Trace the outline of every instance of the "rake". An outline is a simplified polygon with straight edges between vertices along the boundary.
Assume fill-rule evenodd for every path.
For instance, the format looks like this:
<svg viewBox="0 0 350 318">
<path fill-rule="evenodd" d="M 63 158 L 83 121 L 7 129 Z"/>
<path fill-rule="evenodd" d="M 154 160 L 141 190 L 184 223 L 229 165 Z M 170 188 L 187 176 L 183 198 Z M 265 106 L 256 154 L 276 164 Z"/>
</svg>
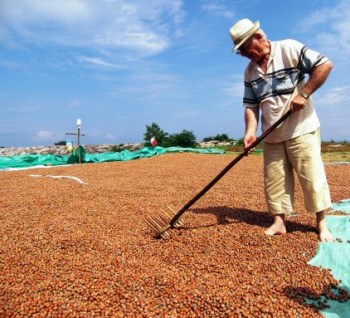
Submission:
<svg viewBox="0 0 350 318">
<path fill-rule="evenodd" d="M 241 153 L 230 162 L 220 173 L 188 202 L 176 213 L 168 206 L 169 212 L 163 211 L 159 214 L 155 216 L 149 216 L 145 218 L 145 220 L 149 227 L 153 230 L 155 238 L 168 238 L 170 234 L 170 230 L 176 227 L 182 226 L 183 222 L 181 219 L 182 215 L 199 199 L 213 186 L 237 163 L 243 158 L 249 154 L 249 151 L 256 147 L 262 140 L 274 130 L 292 114 L 292 110 L 290 108 L 288 111 L 260 136 L 248 147 Z"/>
</svg>

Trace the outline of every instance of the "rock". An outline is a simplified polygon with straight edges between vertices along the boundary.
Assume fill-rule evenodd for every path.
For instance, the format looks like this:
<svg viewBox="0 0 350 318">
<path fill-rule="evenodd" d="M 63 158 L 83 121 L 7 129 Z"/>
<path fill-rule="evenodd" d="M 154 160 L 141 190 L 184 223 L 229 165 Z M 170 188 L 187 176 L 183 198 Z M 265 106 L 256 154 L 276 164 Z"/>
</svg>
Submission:
<svg viewBox="0 0 350 318">
<path fill-rule="evenodd" d="M 215 140 L 211 140 L 213 141 L 203 142 L 198 142 L 199 147 L 204 148 L 208 148 L 223 147 L 227 147 L 231 146 L 235 144 L 234 142 L 222 142 Z"/>
<path fill-rule="evenodd" d="M 48 146 L 26 147 L 6 147 L 0 148 L 0 156 L 14 156 L 30 154 L 48 154 L 61 155 L 65 155 L 69 154 L 65 145 L 61 145 L 59 146 Z M 96 153 L 113 152 L 116 145 L 112 144 L 102 144 L 100 145 L 83 145 L 87 153 Z M 141 149 L 145 146 L 143 143 L 129 143 L 119 146 L 119 150 L 125 150 L 136 151 Z"/>
<path fill-rule="evenodd" d="M 0 148 L 0 156 L 14 156 L 30 154 L 46 154 L 61 155 L 65 155 L 69 154 L 65 145 L 61 145 L 59 146 L 53 146 L 19 147 L 6 147 Z M 121 150 L 137 151 L 144 147 L 144 143 L 127 143 L 119 146 L 112 144 L 88 145 L 83 145 L 87 153 L 97 153 L 112 152 L 115 147 L 117 147 Z M 221 142 L 215 140 L 207 142 L 197 142 L 199 148 L 208 148 L 223 147 L 233 145 L 229 142 Z"/>
</svg>

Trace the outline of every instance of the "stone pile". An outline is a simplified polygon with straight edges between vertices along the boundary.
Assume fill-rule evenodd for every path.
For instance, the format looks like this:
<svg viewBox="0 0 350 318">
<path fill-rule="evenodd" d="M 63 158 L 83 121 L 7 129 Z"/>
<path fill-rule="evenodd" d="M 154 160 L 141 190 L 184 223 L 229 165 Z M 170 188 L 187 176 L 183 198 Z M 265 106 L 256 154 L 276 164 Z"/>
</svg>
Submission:
<svg viewBox="0 0 350 318">
<path fill-rule="evenodd" d="M 58 146 L 41 146 L 19 147 L 6 147 L 0 148 L 0 156 L 14 156 L 30 154 L 44 154 L 65 155 L 69 153 L 65 145 Z M 83 145 L 87 153 L 100 153 L 114 151 L 117 146 L 119 150 L 126 150 L 135 151 L 140 149 L 144 147 L 144 143 L 129 143 L 118 146 L 111 144 L 89 145 Z M 221 142 L 213 140 L 208 142 L 198 142 L 198 147 L 203 148 L 208 148 L 223 147 L 233 145 L 228 142 Z"/>
<path fill-rule="evenodd" d="M 69 154 L 67 147 L 64 144 L 59 146 L 47 146 L 25 147 L 14 147 L 0 148 L 0 156 L 14 156 L 30 154 L 45 154 L 64 155 Z M 101 145 L 83 145 L 87 153 L 100 153 L 112 151 L 115 145 L 107 144 Z M 125 144 L 119 147 L 120 150 L 124 150 L 127 149 L 131 151 L 140 150 L 144 144 L 138 143 L 136 144 Z"/>
<path fill-rule="evenodd" d="M 228 147 L 233 145 L 236 143 L 228 142 L 222 142 L 215 140 L 211 140 L 213 141 L 203 142 L 197 142 L 198 146 L 201 148 L 207 148 L 224 147 Z"/>
</svg>

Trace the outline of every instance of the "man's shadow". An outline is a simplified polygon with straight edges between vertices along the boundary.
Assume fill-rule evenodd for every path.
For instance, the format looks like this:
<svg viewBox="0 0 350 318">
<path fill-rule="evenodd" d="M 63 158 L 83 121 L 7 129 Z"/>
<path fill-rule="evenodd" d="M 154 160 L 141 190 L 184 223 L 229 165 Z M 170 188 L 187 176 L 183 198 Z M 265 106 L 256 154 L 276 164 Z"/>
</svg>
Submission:
<svg viewBox="0 0 350 318">
<path fill-rule="evenodd" d="M 263 228 L 268 228 L 272 224 L 273 220 L 272 215 L 266 212 L 252 210 L 244 208 L 233 208 L 225 206 L 211 206 L 213 207 L 199 208 L 194 208 L 190 211 L 195 214 L 210 214 L 216 217 L 217 222 L 213 224 L 204 225 L 196 227 L 182 227 L 187 229 L 194 228 L 199 228 L 210 227 L 234 223 L 245 223 L 250 225 L 259 226 Z M 316 232 L 316 228 L 308 225 L 303 224 L 295 220 L 296 217 L 286 217 L 286 225 L 288 233 L 295 232 Z"/>
<path fill-rule="evenodd" d="M 328 284 L 324 288 L 322 293 L 317 293 L 310 289 L 311 288 L 289 285 L 284 289 L 284 293 L 291 299 L 299 304 L 313 308 L 317 310 L 322 310 L 329 314 L 334 313 L 336 318 L 342 313 L 349 312 L 350 307 L 350 303 L 349 301 L 350 297 L 346 289 L 343 288 L 338 285 Z M 333 303 L 342 303 L 342 305 L 336 305 Z M 346 317 L 350 317 L 347 314 Z"/>
</svg>

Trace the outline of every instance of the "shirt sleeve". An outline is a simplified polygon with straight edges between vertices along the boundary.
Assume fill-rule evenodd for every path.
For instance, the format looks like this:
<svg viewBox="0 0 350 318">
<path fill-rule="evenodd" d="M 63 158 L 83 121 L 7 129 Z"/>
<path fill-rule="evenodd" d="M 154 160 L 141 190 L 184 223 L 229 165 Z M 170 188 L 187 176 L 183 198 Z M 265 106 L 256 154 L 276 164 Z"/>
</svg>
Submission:
<svg viewBox="0 0 350 318">
<path fill-rule="evenodd" d="M 311 74 L 314 68 L 328 61 L 328 58 L 320 53 L 312 49 L 297 41 L 293 40 L 289 42 L 292 44 L 290 55 L 291 53 L 292 57 L 293 55 L 298 59 L 298 63 L 297 67 L 303 75 L 304 74 Z"/>
<path fill-rule="evenodd" d="M 253 88 L 251 82 L 248 80 L 249 76 L 248 77 L 249 69 L 249 64 L 245 72 L 244 81 L 244 89 L 243 106 L 246 107 L 258 107 L 259 105 L 258 99 L 253 90 Z"/>
</svg>

